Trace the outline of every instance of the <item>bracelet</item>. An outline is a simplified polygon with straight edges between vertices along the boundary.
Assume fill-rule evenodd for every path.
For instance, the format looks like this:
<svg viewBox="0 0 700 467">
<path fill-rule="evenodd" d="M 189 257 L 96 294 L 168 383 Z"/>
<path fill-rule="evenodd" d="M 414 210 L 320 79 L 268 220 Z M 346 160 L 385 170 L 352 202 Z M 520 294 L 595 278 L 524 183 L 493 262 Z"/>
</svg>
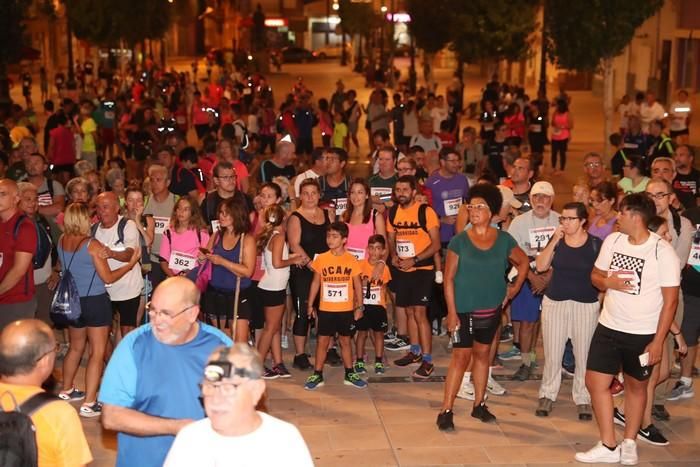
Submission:
<svg viewBox="0 0 700 467">
<path fill-rule="evenodd" d="M 675 333 L 671 331 L 669 331 L 673 336 L 677 336 L 681 334 L 680 330 L 678 333 Z"/>
</svg>

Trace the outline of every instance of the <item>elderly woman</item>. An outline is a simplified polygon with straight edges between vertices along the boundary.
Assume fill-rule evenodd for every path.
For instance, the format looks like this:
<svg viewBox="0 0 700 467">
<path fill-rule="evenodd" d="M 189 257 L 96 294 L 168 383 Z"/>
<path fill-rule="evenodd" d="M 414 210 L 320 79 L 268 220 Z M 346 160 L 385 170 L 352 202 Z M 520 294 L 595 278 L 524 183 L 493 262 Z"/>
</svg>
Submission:
<svg viewBox="0 0 700 467">
<path fill-rule="evenodd" d="M 125 204 L 125 196 L 126 182 L 124 172 L 121 168 L 113 168 L 108 170 L 105 177 L 108 190 L 114 192 L 117 196 L 119 200 L 120 207 L 123 208 Z"/>
<path fill-rule="evenodd" d="M 488 409 L 484 402 L 488 376 L 490 348 L 499 325 L 504 307 L 518 292 L 527 276 L 529 266 L 527 257 L 511 235 L 492 226 L 493 217 L 501 211 L 503 200 L 500 190 L 496 186 L 480 183 L 470 190 L 467 203 L 472 227 L 457 234 L 448 245 L 445 269 L 444 288 L 448 313 L 447 320 L 448 329 L 452 334 L 453 349 L 446 379 L 442 409 L 437 418 L 437 426 L 442 431 L 454 431 L 452 407 L 465 371 L 472 361 L 472 376 L 475 394 L 472 416 L 483 422 L 493 422 L 497 419 Z M 514 283 L 508 283 L 504 273 L 512 264 L 519 271 Z"/>
</svg>

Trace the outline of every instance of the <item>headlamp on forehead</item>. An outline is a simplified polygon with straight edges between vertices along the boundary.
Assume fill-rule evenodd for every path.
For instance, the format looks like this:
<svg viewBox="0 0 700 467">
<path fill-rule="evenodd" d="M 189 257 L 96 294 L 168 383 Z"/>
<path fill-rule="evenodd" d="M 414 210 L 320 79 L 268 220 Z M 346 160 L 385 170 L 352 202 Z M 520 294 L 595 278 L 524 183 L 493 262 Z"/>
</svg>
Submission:
<svg viewBox="0 0 700 467">
<path fill-rule="evenodd" d="M 230 361 L 224 361 L 218 360 L 216 361 L 212 361 L 208 363 L 204 370 L 204 377 L 207 382 L 219 382 L 225 379 L 229 379 L 236 376 L 253 380 L 260 379 L 261 375 L 256 372 L 246 368 L 241 368 L 235 367 Z"/>
</svg>

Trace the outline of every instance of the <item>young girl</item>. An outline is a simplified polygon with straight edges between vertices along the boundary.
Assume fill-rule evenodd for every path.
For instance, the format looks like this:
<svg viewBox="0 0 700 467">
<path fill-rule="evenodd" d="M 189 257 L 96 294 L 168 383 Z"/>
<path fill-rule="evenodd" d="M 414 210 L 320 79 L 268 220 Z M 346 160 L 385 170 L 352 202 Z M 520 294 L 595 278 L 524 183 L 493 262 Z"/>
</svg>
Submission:
<svg viewBox="0 0 700 467">
<path fill-rule="evenodd" d="M 164 231 L 159 253 L 160 259 L 160 266 L 166 276 L 184 275 L 193 270 L 197 267 L 197 258 L 199 254 L 199 248 L 207 245 L 209 234 L 206 226 L 201 216 L 199 207 L 194 199 L 188 196 L 178 199 L 174 207 L 169 228 Z"/>
</svg>

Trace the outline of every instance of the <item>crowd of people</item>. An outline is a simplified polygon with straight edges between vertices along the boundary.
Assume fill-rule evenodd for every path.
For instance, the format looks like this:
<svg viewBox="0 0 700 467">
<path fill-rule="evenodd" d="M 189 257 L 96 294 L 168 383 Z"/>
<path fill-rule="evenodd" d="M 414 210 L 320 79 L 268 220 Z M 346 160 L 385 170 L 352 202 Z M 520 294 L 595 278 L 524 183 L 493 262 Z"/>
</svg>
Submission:
<svg viewBox="0 0 700 467">
<path fill-rule="evenodd" d="M 451 353 L 437 429 L 454 430 L 454 398 L 473 400 L 472 416 L 487 424 L 497 419 L 486 403 L 488 396 L 507 393 L 491 372 L 504 361 L 520 360 L 513 381 L 529 380 L 538 362 L 537 340 L 543 336 L 543 376 L 533 413 L 548 417 L 555 407 L 564 370 L 573 376 L 573 397 L 579 421 L 598 421 L 601 442 L 575 458 L 582 462 L 637 462 L 636 439 L 663 446 L 669 443 L 653 422 L 670 418 L 664 401 L 694 397 L 692 378 L 700 328 L 700 196 L 693 152 L 673 115 L 673 140 L 663 133 L 665 114 L 656 115 L 642 130 L 647 151 L 630 151 L 635 116 L 628 110 L 629 132 L 617 136 L 615 155 L 587 154 L 571 200 L 558 195 L 542 174 L 544 147 L 550 144 L 553 173 L 566 170 L 567 145 L 574 127 L 569 98 L 563 91 L 551 105 L 542 95 L 532 102 L 519 90 L 492 81 L 485 87 L 478 128 L 461 127 L 460 91 L 455 85 L 439 96 L 422 88 L 415 96 L 389 95 L 379 82 L 364 107 L 340 80 L 331 98 L 316 98 L 300 77 L 275 111 L 274 92 L 262 75 L 226 74 L 199 83 L 186 73 L 164 73 L 153 67 L 120 79 L 100 77 L 85 83 L 79 101 L 61 93 L 60 109 L 46 99 L 47 121 L 42 129 L 26 109 L 16 108 L 0 132 L 0 377 L 0 389 L 12 392 L 19 403 L 39 392 L 59 353 L 63 356 L 59 397 L 36 423 L 49 425 L 68 411 L 64 402 L 80 401 L 79 416 L 100 417 L 104 427 L 118 432 L 117 465 L 187 465 L 205 458 L 214 463 L 233 450 L 252 466 L 260 456 L 311 466 L 308 450 L 295 428 L 264 413 L 265 380 L 305 375 L 304 389 L 316 390 L 325 385 L 324 365 L 342 366 L 344 385 L 366 389 L 369 373 L 380 377 L 393 366 L 413 368 L 413 378 L 427 381 L 434 373 L 433 336 L 449 334 Z M 66 433 L 38 438 L 40 460 L 68 456 L 86 463 L 92 458 L 74 415 L 65 417 Z M 352 178 L 347 171 L 352 146 L 359 153 L 358 132 L 362 114 L 370 143 L 370 177 Z M 87 349 L 88 357 L 83 388 L 75 374 Z M 680 358 L 681 378 L 670 388 L 670 369 Z M 277 452 L 265 448 L 270 435 L 288 448 Z M 78 305 L 59 307 L 65 288 Z M 621 445 L 615 440 L 614 422 L 626 428 Z M 624 393 L 624 403 L 615 409 L 612 398 Z M 498 354 L 499 344 L 513 341 L 510 348 Z M 285 349 L 293 350 L 293 358 L 285 363 Z"/>
</svg>

